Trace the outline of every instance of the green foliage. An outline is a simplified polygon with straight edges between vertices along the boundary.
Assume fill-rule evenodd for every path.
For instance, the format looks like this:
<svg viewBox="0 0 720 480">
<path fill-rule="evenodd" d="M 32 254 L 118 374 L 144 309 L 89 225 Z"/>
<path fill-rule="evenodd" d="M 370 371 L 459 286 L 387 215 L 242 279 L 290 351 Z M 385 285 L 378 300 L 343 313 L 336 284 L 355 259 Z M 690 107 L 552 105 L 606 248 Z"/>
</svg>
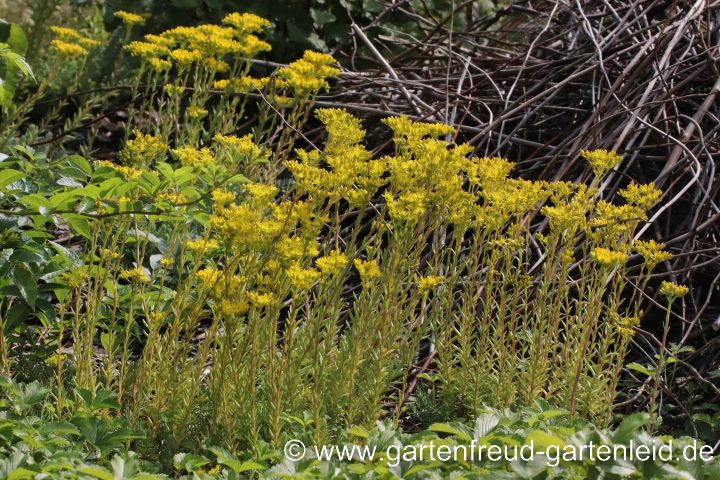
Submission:
<svg viewBox="0 0 720 480">
<path fill-rule="evenodd" d="M 0 19 L 0 107 L 6 107 L 11 103 L 20 78 L 23 76 L 34 78 L 32 70 L 23 57 L 27 49 L 27 41 L 24 31 L 16 24 L 8 23 Z"/>
</svg>

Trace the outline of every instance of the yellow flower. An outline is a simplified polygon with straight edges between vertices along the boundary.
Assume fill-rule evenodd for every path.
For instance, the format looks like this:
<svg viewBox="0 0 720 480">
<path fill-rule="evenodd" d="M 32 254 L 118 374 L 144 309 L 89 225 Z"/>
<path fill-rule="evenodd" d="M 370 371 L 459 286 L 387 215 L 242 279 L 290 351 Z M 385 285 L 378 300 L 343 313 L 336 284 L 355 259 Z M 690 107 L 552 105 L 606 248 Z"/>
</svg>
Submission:
<svg viewBox="0 0 720 480">
<path fill-rule="evenodd" d="M 623 158 L 615 152 L 602 149 L 598 149 L 594 150 L 582 150 L 581 154 L 591 166 L 597 178 L 601 178 L 605 176 L 605 174 L 621 162 Z"/>
<path fill-rule="evenodd" d="M 92 48 L 100 45 L 102 43 L 98 41 L 90 38 L 80 38 L 78 41 L 79 44 L 86 48 Z"/>
<path fill-rule="evenodd" d="M 258 32 L 272 24 L 269 21 L 256 15 L 249 13 L 235 13 L 237 12 L 226 15 L 223 19 L 222 23 L 230 25 L 236 29 L 242 34 Z"/>
<path fill-rule="evenodd" d="M 647 210 L 659 202 L 663 192 L 655 187 L 653 182 L 646 184 L 640 185 L 634 182 L 631 182 L 626 189 L 620 191 L 619 195 L 626 199 L 629 204 L 637 206 L 643 210 Z"/>
<path fill-rule="evenodd" d="M 390 216 L 395 221 L 402 221 L 417 222 L 424 214 L 428 207 L 428 201 L 424 192 L 418 191 L 414 192 L 402 193 L 396 198 L 387 191 L 384 195 Z"/>
<path fill-rule="evenodd" d="M 169 257 L 163 257 L 160 261 L 161 266 L 166 267 L 168 267 L 174 264 L 175 262 L 173 258 Z"/>
<path fill-rule="evenodd" d="M 182 165 L 188 165 L 197 168 L 202 168 L 214 164 L 214 156 L 210 149 L 206 147 L 199 149 L 189 146 L 185 146 L 172 150 L 172 152 L 179 160 Z"/>
<path fill-rule="evenodd" d="M 668 300 L 673 300 L 676 298 L 686 295 L 689 291 L 688 287 L 683 285 L 679 285 L 673 282 L 663 281 L 660 288 L 659 293 L 664 296 L 668 298 Z"/>
<path fill-rule="evenodd" d="M 140 57 L 147 60 L 148 59 L 166 55 L 170 52 L 166 46 L 155 43 L 137 41 L 133 41 L 123 48 L 133 56 Z"/>
<path fill-rule="evenodd" d="M 326 255 L 327 256 L 320 257 L 316 260 L 316 264 L 322 273 L 323 276 L 330 276 L 339 273 L 347 263 L 347 257 L 338 250 L 333 250 Z"/>
<path fill-rule="evenodd" d="M 186 109 L 186 113 L 189 118 L 194 119 L 199 119 L 204 117 L 208 115 L 208 110 L 204 109 L 205 108 L 195 106 L 191 106 Z"/>
<path fill-rule="evenodd" d="M 130 26 L 140 24 L 144 24 L 145 20 L 142 16 L 137 14 L 121 10 L 113 13 L 113 16 L 121 20 L 125 25 Z"/>
<path fill-rule="evenodd" d="M 157 72 L 169 71 L 172 67 L 172 63 L 166 60 L 157 58 L 150 58 L 149 62 L 152 69 Z"/>
<path fill-rule="evenodd" d="M 162 35 L 146 34 L 144 37 L 147 42 L 158 45 L 168 48 L 174 45 L 176 43 L 173 39 L 161 36 Z"/>
<path fill-rule="evenodd" d="M 94 162 L 97 167 L 102 167 L 109 168 L 116 171 L 122 175 L 127 179 L 138 179 L 144 171 L 130 167 L 118 165 L 106 160 L 100 160 Z"/>
<path fill-rule="evenodd" d="M 79 45 L 61 40 L 56 39 L 51 41 L 51 45 L 60 55 L 71 58 L 72 57 L 78 57 L 87 55 L 89 53 L 86 49 Z"/>
<path fill-rule="evenodd" d="M 334 58 L 328 55 L 308 50 L 304 52 L 303 57 L 285 67 L 280 68 L 276 74 L 279 78 L 278 85 L 283 88 L 288 88 L 292 90 L 295 96 L 303 97 L 317 94 L 318 91 L 329 88 L 327 81 L 328 78 L 339 75 L 340 71 L 335 65 L 337 64 Z"/>
<path fill-rule="evenodd" d="M 366 286 L 370 284 L 374 279 L 378 278 L 381 274 L 380 269 L 376 261 L 366 261 L 359 259 L 354 259 L 353 263 L 359 274 L 361 279 L 362 284 Z"/>
<path fill-rule="evenodd" d="M 267 202 L 273 200 L 278 191 L 277 187 L 273 185 L 268 185 L 255 183 L 253 184 L 246 184 L 245 188 L 249 193 L 253 200 L 257 201 L 259 203 Z"/>
<path fill-rule="evenodd" d="M 50 30 L 60 38 L 67 40 L 71 40 L 80 39 L 81 37 L 77 30 L 71 28 L 56 26 L 51 26 Z"/>
<path fill-rule="evenodd" d="M 224 135 L 216 134 L 213 139 L 216 142 L 223 146 L 227 147 L 238 154 L 247 157 L 250 159 L 255 159 L 260 158 L 263 154 L 263 150 L 254 143 L 252 134 L 248 134 L 242 137 L 237 137 L 233 135 Z"/>
<path fill-rule="evenodd" d="M 112 260 L 116 259 L 120 257 L 120 254 L 110 249 L 105 248 L 101 248 L 100 250 L 100 254 L 99 256 L 101 260 Z"/>
<path fill-rule="evenodd" d="M 187 203 L 188 201 L 187 196 L 182 193 L 178 192 L 163 192 L 156 196 L 157 201 L 161 202 L 165 201 L 173 205 Z"/>
<path fill-rule="evenodd" d="M 196 256 L 200 256 L 207 252 L 217 249 L 219 245 L 217 241 L 210 239 L 199 238 L 201 239 L 189 240 L 185 241 L 185 246 L 192 254 Z"/>
<path fill-rule="evenodd" d="M 421 277 L 418 281 L 418 288 L 421 293 L 427 293 L 441 283 L 445 278 L 441 276 L 437 276 L 431 275 L 429 276 L 425 276 Z"/>
<path fill-rule="evenodd" d="M 303 269 L 299 264 L 295 262 L 287 269 L 286 274 L 292 286 L 301 290 L 309 290 L 315 282 L 320 278 L 321 272 L 311 268 L 309 269 Z"/>
<path fill-rule="evenodd" d="M 274 298 L 272 294 L 268 293 L 250 292 L 248 295 L 250 302 L 254 307 L 259 308 L 266 307 L 270 305 L 274 302 Z"/>
<path fill-rule="evenodd" d="M 231 301 L 224 298 L 220 303 L 219 307 L 222 314 L 227 316 L 240 315 L 244 315 L 249 309 L 249 303 L 242 301 Z"/>
<path fill-rule="evenodd" d="M 198 285 L 204 288 L 208 288 L 212 289 L 216 287 L 220 282 L 223 277 L 223 272 L 215 268 L 210 268 L 200 269 L 196 274 L 198 281 Z"/>
<path fill-rule="evenodd" d="M 217 90 L 227 90 L 230 84 L 229 80 L 225 79 L 220 79 L 222 80 L 217 80 L 212 83 L 212 89 Z"/>
<path fill-rule="evenodd" d="M 151 280 L 142 268 L 135 268 L 133 269 L 124 270 L 120 272 L 120 278 L 128 281 L 131 283 L 147 283 Z"/>
<path fill-rule="evenodd" d="M 646 241 L 638 240 L 634 244 L 635 249 L 645 260 L 646 265 L 651 269 L 660 263 L 670 260 L 674 256 L 670 253 L 663 250 L 665 248 L 665 244 L 656 242 L 653 240 Z"/>
<path fill-rule="evenodd" d="M 201 52 L 196 50 L 191 51 L 184 49 L 175 49 L 170 52 L 170 57 L 177 62 L 180 67 L 186 67 L 190 65 L 195 62 L 200 61 L 203 57 Z"/>
<path fill-rule="evenodd" d="M 603 247 L 595 247 L 590 254 L 591 258 L 604 267 L 616 267 L 625 264 L 628 258 L 627 254 L 618 251 L 614 251 Z"/>
<path fill-rule="evenodd" d="M 119 157 L 123 162 L 134 164 L 142 163 L 149 164 L 155 161 L 161 160 L 165 155 L 169 147 L 162 141 L 161 137 L 148 134 L 144 134 L 136 129 L 134 139 L 128 141 L 123 149 L 120 153 Z"/>
<path fill-rule="evenodd" d="M 183 94 L 185 90 L 185 87 L 179 85 L 169 84 L 164 84 L 163 89 L 167 95 L 171 97 L 175 96 L 179 96 Z"/>
<path fill-rule="evenodd" d="M 80 267 L 72 268 L 72 269 L 60 275 L 60 277 L 65 283 L 69 288 L 75 288 L 81 286 L 86 281 L 90 278 L 90 276 L 85 265 Z"/>
<path fill-rule="evenodd" d="M 235 194 L 231 192 L 224 189 L 216 189 L 211 193 L 211 197 L 213 201 L 215 208 L 220 208 L 232 203 L 235 201 Z"/>
</svg>

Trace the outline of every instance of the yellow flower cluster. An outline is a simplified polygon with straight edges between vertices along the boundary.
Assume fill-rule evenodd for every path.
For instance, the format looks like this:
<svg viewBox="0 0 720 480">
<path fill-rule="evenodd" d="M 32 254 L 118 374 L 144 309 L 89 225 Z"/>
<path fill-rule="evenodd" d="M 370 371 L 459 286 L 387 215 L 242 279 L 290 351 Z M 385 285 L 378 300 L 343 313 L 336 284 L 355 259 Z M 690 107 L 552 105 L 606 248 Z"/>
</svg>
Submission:
<svg viewBox="0 0 720 480">
<path fill-rule="evenodd" d="M 128 281 L 131 283 L 149 283 L 150 279 L 143 269 L 138 267 L 132 269 L 124 270 L 120 272 L 120 278 Z"/>
<path fill-rule="evenodd" d="M 620 191 L 619 193 L 629 204 L 637 207 L 643 210 L 648 210 L 660 201 L 662 195 L 662 191 L 656 188 L 653 182 L 646 184 L 640 185 L 634 182 L 631 182 L 626 189 Z"/>
<path fill-rule="evenodd" d="M 248 134 L 242 137 L 238 137 L 233 135 L 224 135 L 216 134 L 213 139 L 218 144 L 224 147 L 232 153 L 243 157 L 248 161 L 256 160 L 264 156 L 265 154 L 264 150 L 253 142 L 253 134 Z"/>
<path fill-rule="evenodd" d="M 98 46 L 101 42 L 81 35 L 77 30 L 67 27 L 53 26 L 49 28 L 58 38 L 51 41 L 51 47 L 55 50 L 62 56 L 69 58 L 86 56 L 89 52 L 88 49 Z"/>
<path fill-rule="evenodd" d="M 246 58 L 251 58 L 262 52 L 270 50 L 271 46 L 253 34 L 270 25 L 268 21 L 252 14 L 231 13 L 223 20 L 224 25 L 206 24 L 192 27 L 180 26 L 163 32 L 159 35 L 149 34 L 144 37 L 144 41 L 133 41 L 124 48 L 131 54 L 151 63 L 152 67 L 158 71 L 165 71 L 174 63 L 182 70 L 193 64 L 202 62 L 212 73 L 221 73 L 229 70 L 231 66 L 220 58 L 229 55 L 236 55 Z M 129 25 L 137 24 L 144 20 L 141 16 L 125 12 L 116 12 L 116 16 Z"/>
<path fill-rule="evenodd" d="M 130 12 L 121 10 L 114 12 L 113 16 L 119 19 L 126 25 L 130 27 L 131 26 L 142 24 L 145 22 L 145 18 L 141 15 Z"/>
<path fill-rule="evenodd" d="M 686 295 L 689 291 L 688 287 L 683 285 L 679 285 L 673 282 L 663 281 L 660 288 L 659 293 L 664 296 L 671 300 Z"/>
<path fill-rule="evenodd" d="M 634 327 L 638 327 L 640 324 L 640 319 L 637 315 L 629 317 L 620 317 L 615 313 L 613 323 L 615 327 L 618 334 L 625 338 L 629 338 L 635 335 L 635 331 Z"/>
<path fill-rule="evenodd" d="M 191 240 L 187 240 L 184 244 L 186 249 L 196 257 L 200 258 L 207 253 L 217 249 L 219 245 L 217 241 L 210 239 L 205 239 L 201 238 L 199 239 Z"/>
<path fill-rule="evenodd" d="M 348 261 L 346 256 L 338 250 L 333 250 L 324 256 L 316 259 L 316 264 L 324 276 L 331 276 L 337 274 L 344 268 Z"/>
<path fill-rule="evenodd" d="M 615 152 L 602 149 L 598 149 L 594 150 L 582 150 L 581 154 L 586 161 L 590 164 L 596 177 L 601 179 L 608 172 L 622 161 L 623 158 Z"/>
<path fill-rule="evenodd" d="M 637 252 L 642 255 L 648 268 L 652 269 L 660 263 L 670 260 L 673 256 L 670 252 L 664 251 L 665 245 L 662 243 L 658 243 L 653 240 L 645 241 L 639 240 L 634 243 L 634 247 Z"/>
<path fill-rule="evenodd" d="M 197 148 L 186 146 L 185 147 L 175 148 L 171 151 L 178 159 L 182 165 L 189 165 L 196 168 L 203 168 L 215 164 L 215 157 L 208 147 Z"/>
<path fill-rule="evenodd" d="M 336 62 L 334 58 L 328 55 L 308 50 L 304 52 L 303 57 L 278 70 L 277 75 L 279 79 L 277 83 L 278 87 L 290 89 L 296 97 L 304 97 L 316 94 L 321 90 L 329 88 L 328 78 L 339 75 L 340 71 L 336 66 Z"/>
<path fill-rule="evenodd" d="M 381 275 L 381 271 L 376 261 L 366 261 L 359 259 L 354 259 L 353 263 L 359 274 L 361 279 L 361 283 L 365 286 L 370 285 L 372 281 L 379 277 Z"/>
<path fill-rule="evenodd" d="M 445 278 L 441 276 L 432 275 L 424 276 L 418 279 L 418 288 L 421 293 L 427 293 L 433 289 L 441 283 Z"/>
<path fill-rule="evenodd" d="M 165 201 L 173 205 L 187 203 L 189 198 L 184 194 L 180 192 L 163 192 L 156 196 L 156 200 L 160 202 Z"/>
<path fill-rule="evenodd" d="M 208 111 L 204 108 L 196 106 L 189 106 L 186 110 L 186 114 L 189 118 L 194 119 L 199 119 L 204 117 L 208 115 Z"/>
<path fill-rule="evenodd" d="M 364 138 L 365 132 L 361 127 L 359 120 L 343 110 L 335 109 L 322 109 L 317 111 L 317 116 L 326 126 L 328 133 L 327 147 L 322 154 L 316 151 L 312 152 L 298 151 L 299 160 L 286 162 L 287 167 L 293 174 L 296 182 L 303 190 L 320 199 L 328 198 L 335 202 L 344 197 L 354 208 L 365 205 L 385 182 L 382 178 L 387 166 L 383 160 L 371 160 L 371 153 L 358 143 Z M 329 169 L 319 166 L 321 160 L 331 168 Z"/>
<path fill-rule="evenodd" d="M 621 266 L 627 262 L 628 258 L 627 254 L 619 251 L 615 251 L 602 247 L 595 247 L 590 254 L 591 258 L 603 267 L 610 268 Z"/>
<path fill-rule="evenodd" d="M 106 160 L 100 160 L 94 162 L 97 167 L 102 167 L 109 168 L 121 174 L 127 179 L 137 179 L 142 175 L 143 171 L 132 167 L 126 166 L 118 165 Z"/>
<path fill-rule="evenodd" d="M 299 263 L 295 262 L 286 270 L 286 274 L 292 286 L 300 290 L 309 290 L 315 282 L 320 278 L 321 274 L 322 273 L 317 270 L 310 268 L 305 269 L 301 267 Z"/>
<path fill-rule="evenodd" d="M 148 165 L 156 161 L 160 161 L 164 157 L 168 150 L 168 145 L 164 143 L 160 136 L 145 134 L 136 130 L 133 139 L 127 141 L 126 145 L 120 153 L 119 157 L 123 162 L 131 164 L 143 164 Z"/>
</svg>

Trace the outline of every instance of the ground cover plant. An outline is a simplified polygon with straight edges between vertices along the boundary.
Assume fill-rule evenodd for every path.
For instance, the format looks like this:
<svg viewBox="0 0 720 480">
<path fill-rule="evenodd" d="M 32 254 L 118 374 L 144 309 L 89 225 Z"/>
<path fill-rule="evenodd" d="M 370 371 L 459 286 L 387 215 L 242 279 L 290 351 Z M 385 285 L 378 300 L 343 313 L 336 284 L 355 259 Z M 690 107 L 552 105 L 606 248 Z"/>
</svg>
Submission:
<svg viewBox="0 0 720 480">
<path fill-rule="evenodd" d="M 520 174 L 523 160 L 481 155 L 453 124 L 389 114 L 377 122 L 328 102 L 327 93 L 344 71 L 335 57 L 312 49 L 280 65 L 263 59 L 273 48 L 264 38 L 273 23 L 250 12 L 230 12 L 213 23 L 172 26 L 146 34 L 153 17 L 101 5 L 75 6 L 88 14 L 85 24 L 47 26 L 48 41 L 36 66 L 28 56 L 27 37 L 19 24 L 5 24 L 0 32 L 2 103 L 0 119 L 0 366 L 3 394 L 0 419 L 1 471 L 9 478 L 149 478 L 159 475 L 228 478 L 293 476 L 315 478 L 438 478 L 453 474 L 476 478 L 715 478 L 717 461 L 671 459 L 642 462 L 495 462 L 355 461 L 289 460 L 281 448 L 291 439 L 313 444 L 417 445 L 425 442 L 562 445 L 671 442 L 661 433 L 683 348 L 670 342 L 673 315 L 690 291 L 686 285 L 656 278 L 675 255 L 662 243 L 642 235 L 663 207 L 663 192 L 652 182 L 616 177 L 626 157 L 609 148 L 577 149 L 588 174 L 578 181 L 544 180 Z M 647 307 L 650 285 L 659 293 L 653 306 L 664 310 L 653 364 L 633 362 L 633 345 Z M 642 376 L 632 392 L 644 402 L 640 413 L 617 415 L 629 371 Z M 718 413 L 708 408 L 696 420 L 707 427 L 692 434 L 717 449 Z M 619 182 L 615 198 L 603 196 L 610 182 Z M 109 15 L 118 26 L 112 34 L 105 31 Z M 680 449 L 696 440 L 682 437 L 674 445 Z M 697 383 L 711 390 L 713 384 L 698 374 Z"/>
</svg>

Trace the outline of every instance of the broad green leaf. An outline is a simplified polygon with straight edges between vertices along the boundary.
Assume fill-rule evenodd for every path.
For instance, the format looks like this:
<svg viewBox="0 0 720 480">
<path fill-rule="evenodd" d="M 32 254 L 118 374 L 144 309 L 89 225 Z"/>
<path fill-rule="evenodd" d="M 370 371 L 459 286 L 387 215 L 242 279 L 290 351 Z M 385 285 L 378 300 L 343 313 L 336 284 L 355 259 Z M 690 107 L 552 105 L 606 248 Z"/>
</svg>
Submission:
<svg viewBox="0 0 720 480">
<path fill-rule="evenodd" d="M 25 177 L 25 174 L 19 171 L 12 169 L 4 169 L 0 171 L 0 189 L 4 188 L 8 185 L 12 184 L 12 183 Z"/>
<path fill-rule="evenodd" d="M 34 309 L 37 296 L 37 285 L 36 280 L 30 271 L 20 267 L 13 268 L 11 275 L 22 297 L 29 306 Z"/>
</svg>

